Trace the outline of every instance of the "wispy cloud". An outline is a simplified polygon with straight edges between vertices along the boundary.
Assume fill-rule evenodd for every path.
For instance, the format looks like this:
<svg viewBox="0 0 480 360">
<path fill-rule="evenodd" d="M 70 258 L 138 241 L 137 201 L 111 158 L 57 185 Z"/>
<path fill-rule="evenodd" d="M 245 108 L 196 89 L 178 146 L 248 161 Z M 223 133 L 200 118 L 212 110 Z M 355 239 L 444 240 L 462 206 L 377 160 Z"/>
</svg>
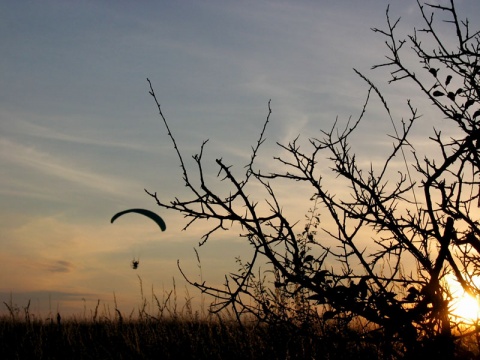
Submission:
<svg viewBox="0 0 480 360">
<path fill-rule="evenodd" d="M 23 119 L 19 119 L 19 114 L 11 115 L 5 117 L 15 118 L 15 121 L 1 125 L 4 129 L 7 128 L 9 132 L 16 136 L 20 135 L 23 136 L 27 135 L 35 138 L 76 144 L 88 145 L 92 145 L 100 147 L 112 148 L 139 151 L 151 154 L 158 154 L 158 147 L 150 143 L 142 143 L 130 141 L 125 134 L 119 134 L 123 141 L 114 140 L 101 135 L 98 131 L 86 133 L 82 135 L 77 132 L 73 134 L 71 129 L 67 132 L 63 132 L 50 127 L 39 125 Z"/>
<path fill-rule="evenodd" d="M 72 271 L 74 267 L 72 263 L 68 261 L 60 260 L 54 260 L 47 264 L 45 264 L 45 269 L 50 272 L 57 273 L 67 273 Z"/>
<path fill-rule="evenodd" d="M 104 193 L 115 194 L 122 194 L 136 188 L 133 183 L 106 175 L 98 173 L 74 163 L 75 160 L 71 158 L 67 160 L 59 156 L 44 152 L 33 146 L 27 146 L 3 137 L 0 140 L 0 157 L 1 161 L 24 167 L 34 171 L 37 175 L 41 174 L 64 180 L 70 183 Z"/>
</svg>

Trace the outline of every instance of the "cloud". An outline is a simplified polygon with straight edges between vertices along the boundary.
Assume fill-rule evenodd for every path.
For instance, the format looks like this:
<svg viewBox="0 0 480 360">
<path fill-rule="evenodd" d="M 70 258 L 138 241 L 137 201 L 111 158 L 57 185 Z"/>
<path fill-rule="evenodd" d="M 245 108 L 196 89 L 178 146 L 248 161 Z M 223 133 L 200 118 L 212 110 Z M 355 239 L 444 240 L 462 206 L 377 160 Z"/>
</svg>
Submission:
<svg viewBox="0 0 480 360">
<path fill-rule="evenodd" d="M 60 260 L 54 260 L 49 263 L 44 265 L 47 271 L 57 273 L 55 272 L 64 273 L 70 272 L 72 271 L 74 267 L 72 263 L 68 261 Z"/>
<path fill-rule="evenodd" d="M 0 159 L 4 162 L 19 166 L 33 171 L 35 175 L 45 175 L 52 177 L 102 193 L 117 194 L 124 194 L 136 188 L 133 183 L 106 175 L 97 173 L 88 169 L 83 168 L 75 163 L 74 158 L 64 159 L 59 155 L 54 155 L 40 150 L 36 147 L 24 145 L 15 141 L 2 137 L 0 140 Z"/>
<path fill-rule="evenodd" d="M 50 140 L 73 144 L 92 145 L 100 147 L 121 149 L 138 151 L 153 154 L 158 154 L 158 147 L 145 142 L 141 143 L 131 141 L 125 134 L 120 134 L 122 141 L 114 140 L 105 137 L 104 134 L 98 131 L 81 134 L 77 131 L 73 132 L 73 129 L 69 129 L 68 132 L 63 132 L 53 128 L 36 124 L 32 122 L 20 118 L 21 114 L 2 114 L 7 118 L 15 118 L 15 122 L 11 121 L 1 125 L 5 130 L 11 132 L 14 136 L 19 135 L 28 135 L 40 139 Z"/>
</svg>

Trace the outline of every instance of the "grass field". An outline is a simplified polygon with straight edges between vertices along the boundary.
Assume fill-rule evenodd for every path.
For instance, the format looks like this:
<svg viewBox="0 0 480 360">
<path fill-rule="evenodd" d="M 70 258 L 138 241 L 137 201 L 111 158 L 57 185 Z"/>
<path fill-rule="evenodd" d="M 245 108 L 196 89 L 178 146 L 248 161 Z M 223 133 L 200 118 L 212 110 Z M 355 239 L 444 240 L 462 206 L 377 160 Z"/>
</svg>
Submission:
<svg viewBox="0 0 480 360">
<path fill-rule="evenodd" d="M 74 318 L 38 320 L 13 319 L 9 316 L 0 317 L 0 359 L 265 359 L 365 359 L 402 358 L 384 356 L 385 344 L 380 337 L 367 337 L 358 332 L 353 331 L 347 332 L 331 327 L 320 336 L 312 331 L 294 331 L 285 327 L 268 325 L 256 326 L 240 326 L 232 320 L 212 317 L 208 320 L 181 318 L 166 318 L 162 319 L 146 318 L 126 321 L 117 317 L 113 320 L 101 316 L 97 321 L 78 320 Z M 475 359 L 477 355 L 464 347 L 458 354 L 458 359 Z"/>
<path fill-rule="evenodd" d="M 161 299 L 156 298 L 156 307 L 154 313 L 149 313 L 146 309 L 151 308 L 144 296 L 141 285 L 142 302 L 140 306 L 129 314 L 122 314 L 117 308 L 116 300 L 114 311 L 104 307 L 100 312 L 100 300 L 95 308 L 79 316 L 62 317 L 60 313 L 41 317 L 30 313 L 30 304 L 19 306 L 12 303 L 4 303 L 4 315 L 0 315 L 0 359 L 229 359 L 356 359 L 393 359 L 402 358 L 402 348 L 384 337 L 382 331 L 367 331 L 360 327 L 356 329 L 331 321 L 321 322 L 309 327 L 299 328 L 287 324 L 277 325 L 260 324 L 254 321 L 240 325 L 232 314 L 225 312 L 220 316 L 211 314 L 204 310 L 194 312 L 188 295 L 184 306 L 176 304 L 176 294 L 168 293 Z M 473 337 L 458 344 L 456 359 L 479 359 L 478 342 Z M 428 352 L 423 354 L 423 359 L 440 357 L 430 357 Z"/>
<path fill-rule="evenodd" d="M 378 355 L 377 346 L 364 344 L 357 341 L 346 341 L 345 335 L 332 333 L 325 338 L 316 338 L 307 334 L 295 333 L 281 327 L 263 326 L 241 327 L 232 321 L 207 321 L 180 319 L 122 321 L 105 319 L 95 322 L 88 322 L 71 319 L 59 323 L 46 321 L 15 321 L 4 317 L 0 322 L 1 350 L 1 359 L 183 359 L 341 359 L 345 358 L 366 359 L 375 359 Z"/>
</svg>

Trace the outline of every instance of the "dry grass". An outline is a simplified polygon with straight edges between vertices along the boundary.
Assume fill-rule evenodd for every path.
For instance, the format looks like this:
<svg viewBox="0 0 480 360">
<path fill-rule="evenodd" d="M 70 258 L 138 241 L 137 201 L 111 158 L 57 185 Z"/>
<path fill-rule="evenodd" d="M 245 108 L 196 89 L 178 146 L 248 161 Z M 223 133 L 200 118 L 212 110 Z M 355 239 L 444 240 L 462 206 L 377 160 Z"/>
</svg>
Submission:
<svg viewBox="0 0 480 360">
<path fill-rule="evenodd" d="M 144 296 L 140 278 L 140 289 L 142 300 L 138 308 L 129 314 L 121 314 L 115 300 L 115 310 L 111 312 L 107 310 L 99 311 L 100 302 L 90 312 L 90 316 L 63 318 L 58 314 L 52 314 L 45 319 L 30 313 L 29 306 L 19 307 L 12 303 L 4 303 L 8 313 L 0 317 L 0 359 L 211 359 L 354 359 L 358 360 L 369 359 L 395 358 L 382 355 L 386 348 L 391 349 L 393 344 L 385 342 L 380 333 L 374 335 L 336 326 L 324 326 L 320 329 L 311 328 L 300 330 L 285 326 L 259 325 L 253 322 L 249 325 L 239 325 L 229 313 L 214 316 L 203 310 L 195 312 L 192 308 L 191 299 L 188 292 L 183 306 L 178 306 L 175 289 L 159 298 L 152 293 L 153 304 L 149 304 Z M 457 359 L 474 359 L 473 352 L 460 351 Z M 147 308 L 154 308 L 155 313 L 147 313 Z M 468 345 L 460 348 L 468 349 Z"/>
<path fill-rule="evenodd" d="M 230 314 L 212 315 L 202 309 L 196 312 L 192 310 L 191 297 L 187 294 L 184 306 L 178 306 L 176 292 L 165 293 L 161 298 L 152 296 L 154 304 L 149 304 L 143 294 L 142 284 L 140 279 L 140 288 L 142 300 L 138 308 L 129 314 L 122 314 L 118 309 L 115 301 L 115 311 L 101 310 L 100 301 L 88 316 L 63 318 L 58 314 L 51 314 L 44 318 L 30 313 L 29 306 L 18 306 L 12 303 L 4 303 L 7 314 L 0 316 L 0 359 L 7 359 L 208 359 L 340 359 L 344 358 L 371 359 L 377 357 L 378 351 L 376 346 L 356 341 L 352 336 L 347 342 L 345 334 L 334 329 L 328 332 L 328 336 L 318 337 L 314 331 L 294 331 L 283 326 L 259 325 L 253 323 L 249 325 L 239 325 Z M 150 314 L 145 310 L 154 306 L 156 313 Z"/>
<path fill-rule="evenodd" d="M 375 347 L 369 347 L 330 336 L 323 339 L 288 331 L 284 328 L 261 326 L 240 327 L 236 322 L 213 320 L 207 321 L 183 319 L 179 318 L 175 319 L 122 321 L 105 319 L 95 322 L 88 322 L 71 319 L 59 323 L 47 321 L 17 321 L 5 317 L 0 320 L 0 335 L 2 339 L 0 351 L 1 358 L 10 359 L 147 359 L 155 358 L 168 359 L 333 359 L 347 358 L 368 359 L 376 358 L 378 353 Z"/>
</svg>

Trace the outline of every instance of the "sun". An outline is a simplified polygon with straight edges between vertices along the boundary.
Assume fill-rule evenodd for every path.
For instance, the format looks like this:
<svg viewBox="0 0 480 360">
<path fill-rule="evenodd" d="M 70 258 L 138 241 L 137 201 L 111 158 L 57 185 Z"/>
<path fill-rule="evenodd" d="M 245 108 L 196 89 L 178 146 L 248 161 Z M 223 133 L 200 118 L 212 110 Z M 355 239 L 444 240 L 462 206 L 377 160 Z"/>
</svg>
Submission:
<svg viewBox="0 0 480 360">
<path fill-rule="evenodd" d="M 451 293 L 454 299 L 451 303 L 451 315 L 460 320 L 467 322 L 477 322 L 480 318 L 480 299 L 473 296 L 465 292 L 457 281 L 450 278 L 448 282 L 450 289 Z"/>
<path fill-rule="evenodd" d="M 452 310 L 452 314 L 467 321 L 477 321 L 480 317 L 480 308 L 478 300 L 473 297 L 467 293 L 463 293 L 465 294 L 460 295 L 457 299 L 452 302 L 453 307 Z"/>
</svg>

